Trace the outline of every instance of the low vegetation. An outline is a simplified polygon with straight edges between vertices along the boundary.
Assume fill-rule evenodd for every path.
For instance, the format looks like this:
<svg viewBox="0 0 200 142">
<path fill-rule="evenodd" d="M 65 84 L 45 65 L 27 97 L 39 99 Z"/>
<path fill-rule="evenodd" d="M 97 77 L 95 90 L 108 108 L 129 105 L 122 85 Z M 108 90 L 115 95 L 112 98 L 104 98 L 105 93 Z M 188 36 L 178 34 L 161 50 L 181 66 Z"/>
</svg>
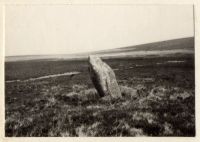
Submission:
<svg viewBox="0 0 200 142">
<path fill-rule="evenodd" d="M 24 82 L 16 82 L 6 83 L 5 108 L 5 135 L 9 137 L 16 136 L 109 136 L 195 136 L 195 117 L 194 66 L 194 57 L 186 54 L 185 56 L 161 57 L 120 59 L 110 59 L 104 60 L 114 69 L 123 97 L 120 99 L 111 99 L 107 97 L 100 98 L 91 82 L 87 69 L 88 66 L 86 61 L 47 61 L 43 60 L 37 61 L 28 61 L 12 62 L 6 63 L 6 80 L 13 80 L 18 79 L 23 80 L 36 77 L 53 74 L 75 71 L 82 72 L 72 77 L 67 76 Z M 181 62 L 166 62 L 168 61 L 183 61 Z"/>
</svg>

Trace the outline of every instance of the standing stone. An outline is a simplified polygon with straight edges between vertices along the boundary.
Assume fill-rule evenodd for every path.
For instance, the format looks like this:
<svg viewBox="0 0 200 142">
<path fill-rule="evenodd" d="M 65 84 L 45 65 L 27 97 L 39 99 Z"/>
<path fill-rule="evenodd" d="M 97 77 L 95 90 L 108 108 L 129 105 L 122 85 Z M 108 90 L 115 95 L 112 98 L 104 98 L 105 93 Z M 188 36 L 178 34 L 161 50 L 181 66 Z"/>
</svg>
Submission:
<svg viewBox="0 0 200 142">
<path fill-rule="evenodd" d="M 122 97 L 121 94 L 120 89 L 116 80 L 115 74 L 111 68 L 98 57 L 96 56 L 89 56 L 89 70 L 91 78 L 92 81 L 99 94 L 101 97 L 106 96 L 111 96 L 113 98 L 117 98 Z"/>
</svg>

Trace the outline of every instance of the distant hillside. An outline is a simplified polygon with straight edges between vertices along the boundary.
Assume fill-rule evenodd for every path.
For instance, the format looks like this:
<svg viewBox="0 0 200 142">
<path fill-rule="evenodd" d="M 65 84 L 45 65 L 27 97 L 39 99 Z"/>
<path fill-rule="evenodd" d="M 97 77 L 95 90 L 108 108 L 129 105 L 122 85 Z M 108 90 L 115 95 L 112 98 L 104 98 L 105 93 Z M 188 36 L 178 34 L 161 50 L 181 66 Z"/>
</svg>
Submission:
<svg viewBox="0 0 200 142">
<path fill-rule="evenodd" d="M 177 49 L 190 50 L 194 50 L 194 37 L 190 37 L 188 38 L 175 39 L 171 40 L 163 41 L 151 43 L 138 45 L 125 47 L 117 48 L 116 49 L 104 50 L 97 52 L 92 52 L 95 54 L 112 53 L 116 52 L 114 53 L 125 51 L 127 52 L 132 51 L 148 51 L 161 50 L 159 51 L 168 50 L 173 50 Z"/>
<path fill-rule="evenodd" d="M 90 55 L 97 55 L 101 57 L 111 58 L 114 57 L 137 57 L 153 55 L 160 55 L 158 56 L 173 54 L 179 53 L 188 54 L 194 54 L 194 37 L 188 37 L 190 38 L 185 38 L 170 40 L 152 43 L 139 45 L 131 46 L 127 47 L 123 47 L 114 49 L 105 50 L 93 52 L 84 53 L 80 54 L 74 54 L 66 55 L 68 54 L 56 55 L 37 55 L 17 56 L 10 56 L 5 58 L 6 62 L 12 61 L 29 60 L 34 60 L 43 59 L 41 60 L 47 59 L 56 60 L 63 59 L 67 60 L 72 59 L 80 59 L 87 58 L 89 54 Z"/>
</svg>

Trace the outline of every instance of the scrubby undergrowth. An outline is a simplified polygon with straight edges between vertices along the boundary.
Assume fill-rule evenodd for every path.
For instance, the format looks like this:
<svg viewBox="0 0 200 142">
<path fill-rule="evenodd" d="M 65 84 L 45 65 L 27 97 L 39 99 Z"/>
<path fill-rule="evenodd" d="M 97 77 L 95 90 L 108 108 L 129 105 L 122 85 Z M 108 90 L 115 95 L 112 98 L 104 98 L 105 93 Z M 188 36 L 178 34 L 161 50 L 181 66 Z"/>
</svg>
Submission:
<svg viewBox="0 0 200 142">
<path fill-rule="evenodd" d="M 72 77 L 67 76 L 24 82 L 20 82 L 6 83 L 5 96 L 5 135 L 9 137 L 16 136 L 37 136 L 35 137 L 44 136 L 195 136 L 195 111 L 194 58 L 187 56 L 179 56 L 175 57 L 165 57 L 142 59 L 122 59 L 104 60 L 114 69 L 123 97 L 119 99 L 110 100 L 109 97 L 100 98 L 96 92 L 93 86 L 88 73 L 88 66 L 86 61 L 29 61 L 12 63 L 6 64 L 6 76 L 7 80 L 13 80 L 18 79 L 22 80 L 51 74 L 77 71 L 81 73 Z M 183 61 L 181 62 L 168 62 L 170 61 Z"/>
<path fill-rule="evenodd" d="M 196 133 L 194 131 L 195 123 L 194 110 L 192 104 L 194 104 L 194 96 L 193 92 L 187 92 L 183 91 L 179 88 L 166 88 L 162 86 L 156 86 L 150 89 L 149 93 L 145 92 L 146 87 L 137 86 L 134 88 L 124 86 L 120 86 L 122 92 L 123 98 L 119 99 L 111 99 L 107 97 L 100 98 L 95 89 L 88 89 L 87 86 L 81 85 L 73 85 L 72 92 L 67 93 L 57 94 L 54 92 L 62 92 L 60 86 L 55 86 L 50 89 L 48 93 L 44 92 L 43 97 L 37 97 L 31 101 L 24 101 L 23 106 L 14 107 L 13 110 L 7 111 L 6 128 L 6 132 L 7 136 L 146 136 L 192 136 Z"/>
</svg>

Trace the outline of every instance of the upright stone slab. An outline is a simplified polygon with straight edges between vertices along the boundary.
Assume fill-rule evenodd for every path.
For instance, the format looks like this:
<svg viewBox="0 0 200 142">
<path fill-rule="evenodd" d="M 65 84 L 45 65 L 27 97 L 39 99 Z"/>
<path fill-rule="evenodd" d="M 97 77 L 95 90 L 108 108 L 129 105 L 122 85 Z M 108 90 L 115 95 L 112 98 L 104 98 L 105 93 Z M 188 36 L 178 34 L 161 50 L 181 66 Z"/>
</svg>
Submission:
<svg viewBox="0 0 200 142">
<path fill-rule="evenodd" d="M 96 56 L 89 56 L 89 70 L 91 78 L 92 81 L 99 94 L 101 97 L 109 95 L 113 98 L 117 98 L 122 97 L 120 90 L 120 89 L 116 80 L 115 74 L 111 68 L 98 57 Z"/>
</svg>

